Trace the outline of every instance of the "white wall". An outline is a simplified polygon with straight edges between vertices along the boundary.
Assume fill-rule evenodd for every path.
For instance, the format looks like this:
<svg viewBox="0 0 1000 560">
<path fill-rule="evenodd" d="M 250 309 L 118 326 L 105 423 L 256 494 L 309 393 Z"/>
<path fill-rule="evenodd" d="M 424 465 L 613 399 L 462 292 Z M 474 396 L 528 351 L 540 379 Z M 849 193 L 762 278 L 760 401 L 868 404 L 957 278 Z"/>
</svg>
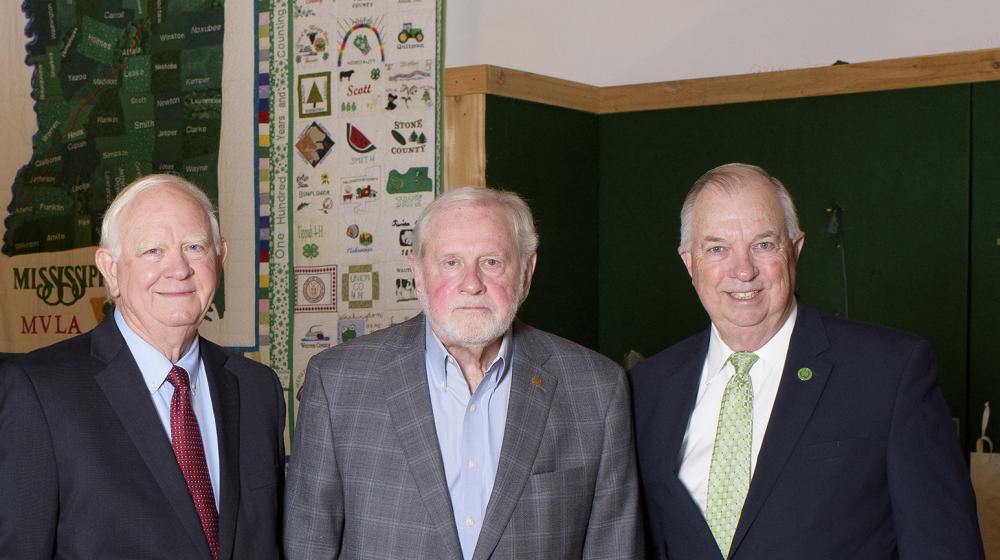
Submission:
<svg viewBox="0 0 1000 560">
<path fill-rule="evenodd" d="M 589 0 L 449 0 L 446 17 L 446 67 L 491 64 L 602 86 L 749 73 L 828 65 L 839 59 L 854 62 L 1000 47 L 1000 0 L 842 0 L 838 2 L 814 0 Z"/>
</svg>

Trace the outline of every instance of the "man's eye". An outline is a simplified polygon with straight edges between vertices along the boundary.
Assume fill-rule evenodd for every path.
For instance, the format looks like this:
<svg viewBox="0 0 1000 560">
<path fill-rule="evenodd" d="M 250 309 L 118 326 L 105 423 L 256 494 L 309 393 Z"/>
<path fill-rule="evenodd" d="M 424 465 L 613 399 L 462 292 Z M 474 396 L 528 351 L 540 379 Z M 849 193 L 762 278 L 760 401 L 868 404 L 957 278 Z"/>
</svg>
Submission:
<svg viewBox="0 0 1000 560">
<path fill-rule="evenodd" d="M 144 251 L 143 254 L 147 255 L 156 256 L 161 254 L 162 250 L 159 248 L 151 248 Z"/>
<path fill-rule="evenodd" d="M 724 247 L 720 246 L 712 246 L 707 249 L 706 252 L 711 254 L 715 254 L 720 253 L 724 251 Z"/>
<path fill-rule="evenodd" d="M 775 243 L 770 241 L 766 241 L 758 243 L 757 247 L 762 250 L 767 250 L 767 251 L 771 250 L 775 248 Z"/>
<path fill-rule="evenodd" d="M 484 260 L 484 264 L 488 267 L 493 268 L 499 266 L 500 262 L 498 259 L 493 258 L 489 258 Z"/>
</svg>

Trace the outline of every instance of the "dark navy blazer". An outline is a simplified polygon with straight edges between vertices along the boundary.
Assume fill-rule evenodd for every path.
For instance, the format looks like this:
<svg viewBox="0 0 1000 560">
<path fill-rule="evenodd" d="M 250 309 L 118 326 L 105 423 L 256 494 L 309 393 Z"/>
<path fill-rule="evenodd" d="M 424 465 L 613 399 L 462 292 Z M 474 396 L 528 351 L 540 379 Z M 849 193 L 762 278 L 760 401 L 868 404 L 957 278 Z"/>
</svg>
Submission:
<svg viewBox="0 0 1000 560">
<path fill-rule="evenodd" d="M 211 558 L 194 506 L 164 429 L 136 363 L 110 314 L 91 332 L 2 363 L 0 373 L 0 558 L 205 559 Z M 284 402 L 281 386 L 272 370 L 202 339 L 199 343 L 212 398 L 219 443 L 221 486 L 219 525 L 221 559 L 277 559 L 284 464 Z"/>
<path fill-rule="evenodd" d="M 936 361 L 930 345 L 924 340 L 890 329 L 853 322 L 822 314 L 800 302 L 786 362 L 743 512 L 733 540 L 729 558 L 783 560 L 929 558 L 980 559 L 983 555 L 973 492 L 951 418 L 936 379 Z M 651 556 L 685 560 L 717 560 L 722 557 L 703 516 L 674 469 L 697 393 L 710 334 L 707 330 L 649 358 L 631 371 L 637 448 Z M 803 381 L 797 372 L 809 367 L 813 377 Z"/>
</svg>

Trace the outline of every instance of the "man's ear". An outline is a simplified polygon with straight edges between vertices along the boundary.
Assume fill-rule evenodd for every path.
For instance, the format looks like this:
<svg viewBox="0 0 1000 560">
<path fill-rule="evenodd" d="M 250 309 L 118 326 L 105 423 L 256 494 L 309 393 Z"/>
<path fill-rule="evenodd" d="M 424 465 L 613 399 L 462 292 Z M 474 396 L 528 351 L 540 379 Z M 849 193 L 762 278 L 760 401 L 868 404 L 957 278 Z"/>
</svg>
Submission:
<svg viewBox="0 0 1000 560">
<path fill-rule="evenodd" d="M 117 275 L 117 264 L 114 260 L 110 251 L 104 248 L 98 248 L 95 254 L 95 263 L 103 277 L 109 293 L 114 299 L 120 294 Z"/>
<path fill-rule="evenodd" d="M 692 266 L 692 256 L 689 250 L 685 249 L 683 245 L 679 245 L 677 249 L 678 253 L 682 260 L 689 274 L 689 276 L 693 277 Z"/>
<path fill-rule="evenodd" d="M 408 264 L 414 279 L 414 284 L 418 295 L 422 293 L 423 285 L 423 272 L 420 259 L 412 253 L 407 256 Z"/>
<path fill-rule="evenodd" d="M 793 242 L 794 253 L 796 261 L 797 262 L 802 250 L 804 245 L 805 233 L 803 232 L 796 241 Z"/>
<path fill-rule="evenodd" d="M 420 264 L 418 259 L 411 253 L 407 258 L 408 264 L 412 273 L 413 273 L 415 279 L 421 275 Z"/>
<path fill-rule="evenodd" d="M 523 303 L 529 294 L 531 282 L 537 262 L 537 253 L 533 253 L 526 263 L 524 272 L 523 289 L 522 297 L 520 303 Z"/>
<path fill-rule="evenodd" d="M 220 265 L 224 263 L 228 255 L 228 244 L 226 239 L 222 237 L 220 245 L 220 250 L 219 259 Z"/>
</svg>

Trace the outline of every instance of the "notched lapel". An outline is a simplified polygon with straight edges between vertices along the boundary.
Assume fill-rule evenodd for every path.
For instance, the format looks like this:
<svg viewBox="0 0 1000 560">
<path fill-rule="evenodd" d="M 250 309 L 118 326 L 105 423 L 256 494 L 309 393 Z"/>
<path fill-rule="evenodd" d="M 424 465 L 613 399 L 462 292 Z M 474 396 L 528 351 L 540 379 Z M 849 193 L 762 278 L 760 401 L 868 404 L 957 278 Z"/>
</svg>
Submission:
<svg viewBox="0 0 1000 560">
<path fill-rule="evenodd" d="M 663 427 L 662 445 L 656 445 L 654 459 L 650 462 L 661 472 L 674 472 L 679 454 L 687 428 L 687 421 L 690 417 L 696 401 L 705 354 L 703 351 L 686 362 L 664 382 L 655 415 L 651 420 L 651 425 Z"/>
<path fill-rule="evenodd" d="M 473 559 L 485 559 L 491 556 L 518 503 L 531 472 L 545 429 L 552 400 L 557 390 L 558 377 L 542 368 L 543 361 L 535 358 L 544 354 L 535 348 L 530 337 L 515 337 L 510 396 L 504 435 L 496 477 Z"/>
<path fill-rule="evenodd" d="M 702 540 L 710 543 L 715 546 L 714 538 L 704 516 L 691 494 L 677 476 L 676 469 L 679 454 L 697 396 L 704 362 L 708 346 L 708 331 L 706 331 L 696 353 L 679 367 L 664 383 L 656 415 L 650 425 L 664 427 L 663 444 L 654 446 L 654 455 L 648 463 L 655 472 L 662 473 L 665 489 L 676 496 L 673 503 L 684 509 L 684 513 L 681 517 L 689 523 L 689 530 L 700 535 Z"/>
<path fill-rule="evenodd" d="M 384 386 L 389 388 L 386 398 L 388 409 L 406 459 L 409 471 L 414 480 L 435 528 L 453 559 L 461 559 L 462 555 L 449 494 L 431 406 L 425 363 L 423 329 L 423 322 L 419 322 L 420 329 L 414 329 L 413 340 L 420 341 L 400 356 L 385 372 L 386 378 Z"/>
<path fill-rule="evenodd" d="M 814 411 L 832 371 L 832 364 L 820 356 L 830 346 L 820 318 L 816 312 L 800 304 L 797 321 L 791 340 L 781 379 L 744 508 L 733 540 L 732 551 L 736 549 L 768 497 L 800 438 Z M 807 380 L 800 379 L 798 373 L 801 368 L 809 368 L 813 375 Z"/>
<path fill-rule="evenodd" d="M 152 402 L 137 365 L 111 318 L 113 332 L 108 332 L 107 320 L 94 332 L 93 354 L 107 364 L 94 378 L 102 390 L 125 430 L 197 549 L 202 557 L 209 557 L 210 553 L 192 500 L 161 422 Z"/>
<path fill-rule="evenodd" d="M 640 469 L 647 468 L 653 473 L 646 478 L 657 478 L 663 481 L 663 487 L 670 495 L 669 501 L 665 501 L 663 507 L 678 507 L 683 509 L 683 514 L 678 516 L 687 523 L 687 528 L 683 529 L 699 536 L 709 549 L 717 549 L 712 532 L 693 497 L 677 476 L 676 468 L 687 427 L 698 396 L 698 387 L 708 348 L 710 331 L 706 330 L 698 340 L 695 349 L 687 360 L 679 364 L 675 370 L 658 372 L 662 380 L 658 388 L 655 403 L 655 413 L 649 418 L 641 420 L 651 427 L 645 430 L 646 436 L 642 445 L 649 458 L 641 462 Z M 661 439 L 650 441 L 651 434 L 662 433 Z"/>
<path fill-rule="evenodd" d="M 221 487 L 220 491 L 219 518 L 219 557 L 225 559 L 231 558 L 234 546 L 236 522 L 238 516 L 241 487 L 239 456 L 239 389 L 238 378 L 226 368 L 227 356 L 203 338 L 199 344 L 212 399 L 219 449 Z"/>
</svg>

